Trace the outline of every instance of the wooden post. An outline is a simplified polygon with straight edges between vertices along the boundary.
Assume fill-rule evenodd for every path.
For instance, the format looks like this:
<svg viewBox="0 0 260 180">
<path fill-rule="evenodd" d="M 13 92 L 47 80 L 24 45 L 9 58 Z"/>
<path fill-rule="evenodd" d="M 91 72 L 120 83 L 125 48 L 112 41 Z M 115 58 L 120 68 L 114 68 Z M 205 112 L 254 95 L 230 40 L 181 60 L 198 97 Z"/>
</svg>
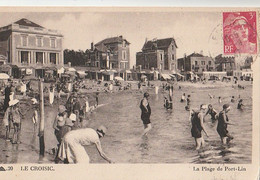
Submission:
<svg viewBox="0 0 260 180">
<path fill-rule="evenodd" d="M 38 137 L 39 136 L 40 153 L 41 156 L 44 156 L 45 149 L 44 134 L 44 102 L 43 85 L 43 79 L 40 79 L 39 82 L 39 95 L 40 99 L 39 103 L 40 109 L 40 120 L 39 133 Z"/>
</svg>

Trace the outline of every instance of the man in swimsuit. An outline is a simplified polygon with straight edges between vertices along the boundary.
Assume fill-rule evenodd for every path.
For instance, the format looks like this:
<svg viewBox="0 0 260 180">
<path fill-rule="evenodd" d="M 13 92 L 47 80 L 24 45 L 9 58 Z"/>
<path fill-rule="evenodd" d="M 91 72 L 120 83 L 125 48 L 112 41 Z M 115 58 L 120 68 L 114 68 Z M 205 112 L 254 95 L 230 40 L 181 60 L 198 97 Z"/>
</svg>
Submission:
<svg viewBox="0 0 260 180">
<path fill-rule="evenodd" d="M 227 144 L 227 140 L 232 140 L 233 138 L 229 133 L 227 129 L 227 125 L 232 123 L 227 122 L 229 121 L 227 114 L 230 110 L 230 108 L 229 104 L 224 104 L 223 107 L 223 109 L 219 114 L 217 129 L 217 131 L 220 136 L 221 140 L 223 144 Z"/>
<path fill-rule="evenodd" d="M 196 150 L 199 150 L 202 145 L 203 147 L 205 143 L 201 132 L 203 130 L 208 138 L 208 135 L 204 127 L 204 126 L 203 122 L 204 118 L 207 108 L 208 107 L 204 104 L 203 103 L 200 107 L 200 111 L 196 112 L 194 112 L 191 116 L 191 120 L 192 126 L 191 131 L 192 137 L 194 137 L 196 145 Z"/>
<path fill-rule="evenodd" d="M 147 135 L 147 134 L 152 128 L 150 120 L 151 110 L 148 100 L 149 96 L 149 93 L 145 92 L 147 93 L 144 93 L 144 97 L 141 101 L 140 106 L 141 112 L 142 110 L 141 114 L 141 118 L 143 122 L 144 126 L 144 130 L 143 135 Z"/>
</svg>

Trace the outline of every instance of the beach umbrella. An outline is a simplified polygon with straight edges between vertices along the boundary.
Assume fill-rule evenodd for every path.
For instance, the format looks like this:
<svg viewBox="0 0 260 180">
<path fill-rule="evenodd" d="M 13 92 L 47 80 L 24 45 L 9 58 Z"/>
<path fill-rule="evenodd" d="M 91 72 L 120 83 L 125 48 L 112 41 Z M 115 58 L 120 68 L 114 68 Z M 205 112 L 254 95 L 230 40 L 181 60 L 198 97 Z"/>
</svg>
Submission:
<svg viewBox="0 0 260 180">
<path fill-rule="evenodd" d="M 0 73 L 0 79 L 9 79 L 10 78 L 8 74 L 4 73 Z"/>
</svg>

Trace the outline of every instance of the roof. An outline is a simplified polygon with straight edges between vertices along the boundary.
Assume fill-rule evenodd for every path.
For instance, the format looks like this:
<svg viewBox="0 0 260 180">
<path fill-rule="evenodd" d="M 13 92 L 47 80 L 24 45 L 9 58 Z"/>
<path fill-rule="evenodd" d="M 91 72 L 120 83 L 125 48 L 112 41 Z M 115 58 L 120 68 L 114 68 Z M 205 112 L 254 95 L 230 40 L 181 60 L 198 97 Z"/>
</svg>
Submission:
<svg viewBox="0 0 260 180">
<path fill-rule="evenodd" d="M 23 18 L 19 20 L 13 23 L 16 24 L 24 26 L 36 27 L 43 28 L 43 27 L 25 18 Z"/>
<path fill-rule="evenodd" d="M 126 41 L 127 44 L 130 44 L 127 40 L 122 37 L 124 36 L 117 36 L 119 37 L 115 37 L 107 38 L 99 42 L 94 45 L 96 49 L 103 52 L 107 51 L 107 47 L 104 45 L 108 44 L 117 43 L 123 43 L 121 42 Z"/>
<path fill-rule="evenodd" d="M 176 46 L 177 49 L 177 45 L 174 39 L 172 38 L 167 38 L 165 39 L 159 39 L 145 42 L 144 46 L 143 46 L 142 50 L 152 49 L 154 47 L 159 48 L 157 49 L 164 48 L 169 47 L 169 46 L 172 42 L 173 41 L 175 46 Z"/>
<path fill-rule="evenodd" d="M 186 57 L 204 57 L 202 54 L 196 53 L 195 52 L 191 54 Z"/>
<path fill-rule="evenodd" d="M 222 54 L 219 55 L 215 57 L 215 62 L 216 64 L 223 63 L 230 63 L 231 61 L 231 63 L 235 62 L 235 58 L 232 56 L 228 57 L 222 56 Z"/>
</svg>

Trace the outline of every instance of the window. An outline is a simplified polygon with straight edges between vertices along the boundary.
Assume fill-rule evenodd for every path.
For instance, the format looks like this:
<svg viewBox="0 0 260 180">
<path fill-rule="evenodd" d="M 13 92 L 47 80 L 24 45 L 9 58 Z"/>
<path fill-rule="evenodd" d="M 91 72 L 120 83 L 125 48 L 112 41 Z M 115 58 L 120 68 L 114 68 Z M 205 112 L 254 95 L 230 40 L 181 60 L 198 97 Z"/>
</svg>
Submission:
<svg viewBox="0 0 260 180">
<path fill-rule="evenodd" d="M 174 45 L 172 45 L 172 50 L 174 50 Z"/>
<path fill-rule="evenodd" d="M 195 68 L 195 66 L 193 64 L 192 67 L 193 71 Z"/>
<path fill-rule="evenodd" d="M 26 35 L 22 35 L 22 46 L 27 46 L 28 42 L 28 37 Z"/>
<path fill-rule="evenodd" d="M 42 47 L 43 42 L 42 44 L 42 38 L 41 37 L 37 37 L 36 39 L 36 43 L 37 47 Z"/>
<path fill-rule="evenodd" d="M 56 46 L 56 40 L 52 38 L 50 41 L 51 48 L 55 48 Z"/>
<path fill-rule="evenodd" d="M 36 52 L 36 63 L 39 64 L 43 64 L 43 52 Z"/>
<path fill-rule="evenodd" d="M 174 60 L 174 54 L 172 54 L 172 60 Z"/>
<path fill-rule="evenodd" d="M 201 61 L 201 65 L 205 65 L 205 61 Z"/>
<path fill-rule="evenodd" d="M 207 62 L 210 64 L 208 65 L 211 65 L 211 61 Z"/>
<path fill-rule="evenodd" d="M 21 63 L 28 64 L 29 62 L 29 52 L 27 51 L 21 51 Z"/>
<path fill-rule="evenodd" d="M 163 54 L 160 54 L 161 58 L 161 61 L 163 61 Z"/>
<path fill-rule="evenodd" d="M 56 53 L 50 53 L 50 63 L 52 64 L 56 64 Z"/>
<path fill-rule="evenodd" d="M 122 51 L 122 59 L 125 60 L 126 60 L 126 51 Z"/>
<path fill-rule="evenodd" d="M 195 61 L 195 65 L 198 65 L 198 63 L 199 62 Z"/>
</svg>

